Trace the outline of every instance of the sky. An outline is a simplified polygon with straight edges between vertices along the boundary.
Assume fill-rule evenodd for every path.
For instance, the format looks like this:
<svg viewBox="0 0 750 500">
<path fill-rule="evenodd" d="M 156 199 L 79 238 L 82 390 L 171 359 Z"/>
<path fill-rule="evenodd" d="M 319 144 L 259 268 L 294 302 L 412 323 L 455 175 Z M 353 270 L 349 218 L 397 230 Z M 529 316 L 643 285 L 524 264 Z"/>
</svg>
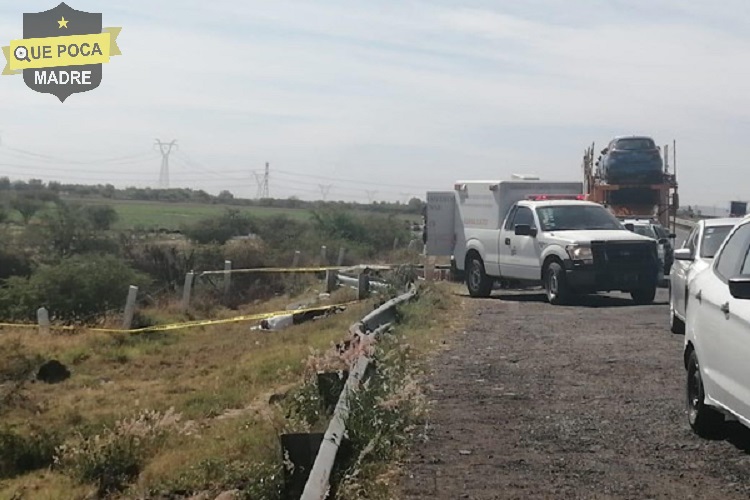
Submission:
<svg viewBox="0 0 750 500">
<path fill-rule="evenodd" d="M 728 206 L 729 199 L 750 199 L 744 180 L 750 131 L 750 4 L 742 0 L 638 0 L 372 1 L 344 0 L 293 1 L 187 0 L 69 1 L 68 5 L 79 10 L 103 13 L 103 25 L 123 27 L 117 42 L 123 53 L 104 65 L 102 86 L 60 102 L 56 97 L 28 90 L 20 76 L 0 76 L 0 176 L 157 188 L 161 158 L 154 148 L 155 139 L 177 140 L 178 150 L 170 156 L 170 185 L 254 197 L 257 192 L 256 174 L 270 163 L 270 196 L 327 199 L 404 201 L 430 190 L 450 190 L 456 179 L 509 179 L 513 173 L 535 174 L 546 180 L 580 181 L 583 150 L 594 142 L 598 151 L 615 135 L 646 134 L 662 145 L 676 141 L 681 203 Z M 22 14 L 54 8 L 56 1 L 0 1 L 0 46 L 22 37 Z"/>
</svg>

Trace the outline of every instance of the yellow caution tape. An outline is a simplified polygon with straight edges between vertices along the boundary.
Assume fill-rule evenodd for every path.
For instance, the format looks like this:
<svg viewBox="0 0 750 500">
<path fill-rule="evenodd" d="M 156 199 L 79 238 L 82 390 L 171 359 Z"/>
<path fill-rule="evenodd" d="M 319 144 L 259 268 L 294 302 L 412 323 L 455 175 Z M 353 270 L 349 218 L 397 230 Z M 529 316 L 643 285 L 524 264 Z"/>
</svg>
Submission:
<svg viewBox="0 0 750 500">
<path fill-rule="evenodd" d="M 201 272 L 199 275 L 222 275 L 228 273 L 234 274 L 235 273 L 292 273 L 315 272 L 322 272 L 330 270 L 337 270 L 346 269 L 351 266 L 339 266 L 337 267 L 308 267 L 286 268 L 260 268 L 238 269 L 232 269 L 227 271 L 221 270 Z"/>
<path fill-rule="evenodd" d="M 327 310 L 350 305 L 358 303 L 360 301 L 350 301 L 344 303 L 284 311 L 279 311 L 238 316 L 232 318 L 213 320 L 199 320 L 187 322 L 152 326 L 129 330 L 119 329 L 96 328 L 67 326 L 57 326 L 51 325 L 49 329 L 60 330 L 83 330 L 92 332 L 109 333 L 129 333 L 133 334 L 150 332 L 176 330 L 198 327 L 267 319 L 278 316 L 299 314 L 305 312 Z M 25 324 L 0 323 L 0 327 L 25 328 L 39 328 L 39 325 Z"/>
</svg>

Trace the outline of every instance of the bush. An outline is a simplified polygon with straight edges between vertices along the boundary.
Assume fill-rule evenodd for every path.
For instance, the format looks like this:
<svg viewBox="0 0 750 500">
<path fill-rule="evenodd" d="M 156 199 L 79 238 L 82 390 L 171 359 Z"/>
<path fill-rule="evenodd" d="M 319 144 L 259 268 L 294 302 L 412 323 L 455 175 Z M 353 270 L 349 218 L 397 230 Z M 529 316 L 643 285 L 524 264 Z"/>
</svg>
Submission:
<svg viewBox="0 0 750 500">
<path fill-rule="evenodd" d="M 218 217 L 213 217 L 201 220 L 189 225 L 183 226 L 182 231 L 188 238 L 201 244 L 215 243 L 222 244 L 233 237 L 238 236 L 246 235 L 252 232 L 255 227 L 255 221 L 235 209 L 227 209 L 225 213 Z"/>
<path fill-rule="evenodd" d="M 56 435 L 43 431 L 27 435 L 21 435 L 7 427 L 0 429 L 0 478 L 8 478 L 38 469 L 51 466 L 54 458 L 55 449 L 59 442 Z"/>
<path fill-rule="evenodd" d="M 54 266 L 44 266 L 35 271 L 28 280 L 15 277 L 8 280 L 5 287 L 0 290 L 0 315 L 12 319 L 34 319 L 37 308 L 44 306 L 49 310 L 50 317 L 67 322 L 84 321 L 112 310 L 119 310 L 124 306 L 128 285 L 145 286 L 150 280 L 145 276 L 133 270 L 123 260 L 107 255 L 70 256 Z"/>
<path fill-rule="evenodd" d="M 134 418 L 117 422 L 112 429 L 106 428 L 101 433 L 91 436 L 79 435 L 72 440 L 58 447 L 56 451 L 55 463 L 72 474 L 74 478 L 83 483 L 92 483 L 96 485 L 100 496 L 123 490 L 127 484 L 139 475 L 146 461 L 171 431 L 184 432 L 187 428 L 179 423 L 181 416 L 171 409 L 163 413 L 147 410 Z"/>
</svg>

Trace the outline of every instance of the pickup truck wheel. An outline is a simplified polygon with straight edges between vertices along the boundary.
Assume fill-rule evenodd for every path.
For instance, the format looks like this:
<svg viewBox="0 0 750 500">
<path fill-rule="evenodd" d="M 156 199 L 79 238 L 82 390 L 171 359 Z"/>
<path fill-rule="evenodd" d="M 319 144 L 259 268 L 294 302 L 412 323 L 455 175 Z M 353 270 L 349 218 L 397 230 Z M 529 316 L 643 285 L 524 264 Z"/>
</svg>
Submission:
<svg viewBox="0 0 750 500">
<path fill-rule="evenodd" d="M 486 274 L 482 259 L 477 256 L 473 256 L 468 259 L 466 270 L 466 280 L 467 286 L 470 296 L 475 297 L 481 297 L 485 298 L 491 295 L 493 280 Z"/>
<path fill-rule="evenodd" d="M 689 358 L 687 369 L 687 381 L 686 388 L 688 420 L 691 427 L 696 434 L 705 438 L 719 437 L 724 428 L 724 416 L 717 410 L 708 406 L 704 402 L 705 394 L 700 370 L 696 353 L 692 351 Z"/>
<path fill-rule="evenodd" d="M 545 277 L 544 282 L 548 302 L 553 305 L 558 305 L 565 304 L 569 298 L 570 292 L 567 285 L 564 271 L 559 263 L 555 262 L 551 262 L 546 268 L 544 276 Z"/>
<path fill-rule="evenodd" d="M 656 285 L 647 288 L 643 288 L 631 291 L 631 296 L 634 302 L 639 305 L 645 305 L 653 303 L 656 293 Z"/>
</svg>

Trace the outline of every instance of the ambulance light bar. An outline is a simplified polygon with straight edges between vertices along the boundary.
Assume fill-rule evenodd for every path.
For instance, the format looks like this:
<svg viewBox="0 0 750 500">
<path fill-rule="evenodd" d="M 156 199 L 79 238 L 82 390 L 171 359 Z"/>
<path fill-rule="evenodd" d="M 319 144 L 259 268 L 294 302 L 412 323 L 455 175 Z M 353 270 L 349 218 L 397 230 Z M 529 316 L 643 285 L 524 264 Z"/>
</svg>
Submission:
<svg viewBox="0 0 750 500">
<path fill-rule="evenodd" d="M 586 196 L 582 194 L 577 195 L 549 194 L 538 194 L 534 195 L 529 195 L 526 199 L 533 201 L 561 200 L 585 200 Z"/>
</svg>

